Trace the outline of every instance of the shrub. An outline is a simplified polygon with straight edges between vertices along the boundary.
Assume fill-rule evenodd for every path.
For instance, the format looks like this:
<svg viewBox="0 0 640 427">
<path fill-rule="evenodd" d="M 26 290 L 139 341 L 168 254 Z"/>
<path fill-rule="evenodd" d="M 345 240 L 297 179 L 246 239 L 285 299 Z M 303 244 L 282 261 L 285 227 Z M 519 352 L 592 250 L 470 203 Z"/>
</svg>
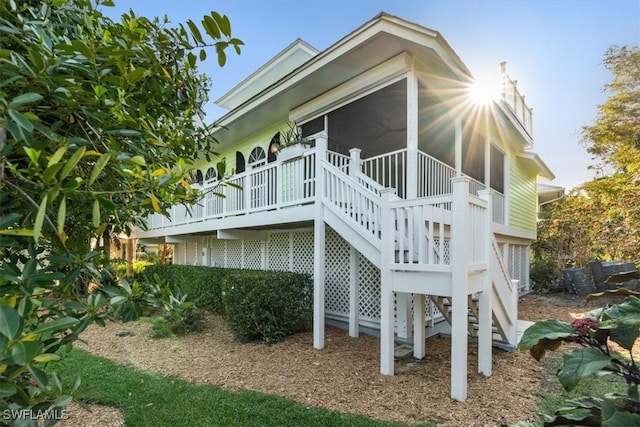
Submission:
<svg viewBox="0 0 640 427">
<path fill-rule="evenodd" d="M 532 284 L 535 289 L 549 290 L 553 290 L 554 286 L 553 286 L 559 276 L 559 271 L 556 266 L 554 260 L 549 257 L 540 257 L 533 260 L 530 270 L 530 277 Z"/>
<path fill-rule="evenodd" d="M 165 264 L 163 265 L 152 265 L 147 267 L 143 272 L 142 277 L 138 276 L 140 280 L 144 280 L 151 283 L 155 274 L 161 277 L 170 283 L 172 289 L 180 288 L 186 294 L 200 307 L 217 314 L 224 314 L 225 310 L 222 298 L 223 286 L 224 279 L 229 273 L 243 270 L 241 270 L 182 265 Z"/>
<path fill-rule="evenodd" d="M 239 271 L 227 275 L 224 284 L 225 289 L 224 300 L 225 307 L 230 327 L 235 337 L 242 342 L 254 340 L 261 340 L 266 343 L 277 342 L 294 333 L 308 329 L 311 323 L 313 302 L 312 294 L 313 286 L 310 276 L 297 273 L 258 271 Z"/>
</svg>

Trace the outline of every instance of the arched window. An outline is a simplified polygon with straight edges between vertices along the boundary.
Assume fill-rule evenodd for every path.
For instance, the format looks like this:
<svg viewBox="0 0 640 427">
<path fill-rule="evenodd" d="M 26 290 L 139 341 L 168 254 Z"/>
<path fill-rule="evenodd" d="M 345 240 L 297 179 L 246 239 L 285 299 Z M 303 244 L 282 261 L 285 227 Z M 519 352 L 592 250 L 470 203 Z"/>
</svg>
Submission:
<svg viewBox="0 0 640 427">
<path fill-rule="evenodd" d="M 256 168 L 262 166 L 266 164 L 266 156 L 265 151 L 262 147 L 258 146 L 253 149 L 250 153 L 247 162 L 250 168 Z"/>
<path fill-rule="evenodd" d="M 236 152 L 236 173 L 240 173 L 245 172 L 245 160 L 244 155 L 240 152 Z"/>
<path fill-rule="evenodd" d="M 276 160 L 277 158 L 277 153 L 280 147 L 280 132 L 277 132 L 272 138 L 270 142 L 267 154 L 267 162 L 270 163 Z"/>
<path fill-rule="evenodd" d="M 203 176 L 202 171 L 198 170 L 197 169 L 195 176 L 195 182 L 199 184 L 202 184 L 203 182 Z"/>
<path fill-rule="evenodd" d="M 205 181 L 209 182 L 210 181 L 215 180 L 217 177 L 217 175 L 216 171 L 214 167 L 209 167 L 206 172 L 205 177 Z"/>
</svg>

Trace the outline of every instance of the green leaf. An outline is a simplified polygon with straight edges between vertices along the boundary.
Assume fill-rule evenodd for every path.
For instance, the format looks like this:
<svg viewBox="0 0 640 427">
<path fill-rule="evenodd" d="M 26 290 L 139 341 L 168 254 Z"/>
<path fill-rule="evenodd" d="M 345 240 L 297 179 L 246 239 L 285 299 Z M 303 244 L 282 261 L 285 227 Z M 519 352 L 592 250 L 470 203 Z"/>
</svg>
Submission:
<svg viewBox="0 0 640 427">
<path fill-rule="evenodd" d="M 14 308 L 8 306 L 0 306 L 0 334 L 1 334 L 10 340 L 14 339 L 19 333 L 21 329 L 21 319 L 18 313 Z"/>
<path fill-rule="evenodd" d="M 107 198 L 103 197 L 99 195 L 96 195 L 96 198 L 102 206 L 106 209 L 110 211 L 115 211 L 117 207 L 117 205 L 111 200 Z"/>
<path fill-rule="evenodd" d="M 640 335 L 640 330 L 638 326 L 632 325 L 619 325 L 619 326 L 610 330 L 610 339 L 617 343 L 624 348 L 628 350 L 632 349 L 636 340 Z"/>
<path fill-rule="evenodd" d="M 7 215 L 1 216 L 0 217 L 0 229 L 16 225 L 17 221 L 23 216 L 19 213 L 14 213 L 16 212 L 12 213 L 8 213 Z"/>
<path fill-rule="evenodd" d="M 63 197 L 60 204 L 58 211 L 57 220 L 57 231 L 60 236 L 63 232 L 66 219 L 66 197 Z"/>
<path fill-rule="evenodd" d="M 43 174 L 43 182 L 46 183 L 50 182 L 55 176 L 58 171 L 62 168 L 63 164 L 59 163 L 57 163 L 47 167 Z"/>
<path fill-rule="evenodd" d="M 61 147 L 52 155 L 48 163 L 48 167 L 49 167 L 56 164 L 61 160 L 65 153 L 66 153 L 67 149 L 66 147 Z"/>
<path fill-rule="evenodd" d="M 60 180 L 64 180 L 75 166 L 79 163 L 86 150 L 86 147 L 80 146 L 67 161 L 64 166 L 60 174 Z"/>
<path fill-rule="evenodd" d="M 200 61 L 205 61 L 207 56 L 206 51 L 205 49 L 201 49 L 199 53 L 199 57 Z"/>
<path fill-rule="evenodd" d="M 611 363 L 611 358 L 595 348 L 581 348 L 574 351 L 563 356 L 563 365 L 558 374 L 558 378 L 560 382 L 567 391 L 572 390 L 577 384 L 581 378 L 594 374 L 600 371 Z"/>
<path fill-rule="evenodd" d="M 530 349 L 536 345 L 540 340 L 545 339 L 553 340 L 566 338 L 572 336 L 578 336 L 577 332 L 568 324 L 554 319 L 548 319 L 537 322 L 525 330 L 519 343 L 518 348 L 521 351 L 525 351 Z"/>
<path fill-rule="evenodd" d="M 215 39 L 220 39 L 221 35 L 220 31 L 217 24 L 211 16 L 204 16 L 202 23 L 204 28 L 208 35 Z"/>
<path fill-rule="evenodd" d="M 28 366 L 28 370 L 31 374 L 33 378 L 40 387 L 43 388 L 47 387 L 48 383 L 48 378 L 46 373 L 40 369 L 32 365 Z"/>
<path fill-rule="evenodd" d="M 92 223 L 95 228 L 98 228 L 100 225 L 100 204 L 99 202 L 96 198 L 93 203 L 92 216 Z"/>
<path fill-rule="evenodd" d="M 203 45 L 204 43 L 202 36 L 196 24 L 191 20 L 187 20 L 187 24 L 191 30 L 192 36 L 196 44 L 198 44 Z"/>
<path fill-rule="evenodd" d="M 9 108 L 18 108 L 24 105 L 38 101 L 42 99 L 42 95 L 37 93 L 29 92 L 30 93 L 25 93 L 15 97 L 9 105 Z"/>
<path fill-rule="evenodd" d="M 136 155 L 131 158 L 130 161 L 136 164 L 141 166 L 145 166 L 146 164 L 145 158 L 139 155 Z"/>
<path fill-rule="evenodd" d="M 20 365 L 26 365 L 32 361 L 36 357 L 40 351 L 42 344 L 38 341 L 17 341 L 11 349 L 11 356 L 14 362 Z"/>
<path fill-rule="evenodd" d="M 91 174 L 87 186 L 91 187 L 95 181 L 110 159 L 111 155 L 110 153 L 103 153 L 100 157 L 96 162 L 93 169 Z"/>
<path fill-rule="evenodd" d="M 192 68 L 195 68 L 197 60 L 197 56 L 190 52 L 189 52 L 187 56 L 187 60 L 189 64 Z"/>
<path fill-rule="evenodd" d="M 49 322 L 43 323 L 32 332 L 40 334 L 47 332 L 56 332 L 68 329 L 76 324 L 80 321 L 78 319 L 71 317 L 62 317 Z"/>
<path fill-rule="evenodd" d="M 19 127 L 24 129 L 29 132 L 33 131 L 34 127 L 33 123 L 24 115 L 16 110 L 11 108 L 7 111 L 9 111 L 9 115 Z"/>
<path fill-rule="evenodd" d="M 640 325 L 640 298 L 633 296 L 629 296 L 629 299 L 625 302 L 618 305 L 618 321 L 625 324 L 630 325 Z"/>
<path fill-rule="evenodd" d="M 17 388 L 16 387 L 13 383 L 4 381 L 0 383 L 0 398 L 3 398 L 8 397 L 13 395 L 17 392 Z"/>
<path fill-rule="evenodd" d="M 48 197 L 49 196 L 45 195 L 39 207 L 34 224 L 33 229 L 33 237 L 35 242 L 37 243 L 41 235 L 42 228 L 44 221 L 44 216 L 46 212 L 46 209 L 48 201 Z"/>
</svg>

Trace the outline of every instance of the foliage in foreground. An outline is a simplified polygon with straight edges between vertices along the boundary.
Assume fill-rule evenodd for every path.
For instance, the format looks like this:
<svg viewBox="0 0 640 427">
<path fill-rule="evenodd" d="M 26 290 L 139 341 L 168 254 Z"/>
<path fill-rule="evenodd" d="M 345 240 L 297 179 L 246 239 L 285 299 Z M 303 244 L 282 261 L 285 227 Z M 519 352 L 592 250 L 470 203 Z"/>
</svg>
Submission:
<svg viewBox="0 0 640 427">
<path fill-rule="evenodd" d="M 591 396 L 581 397 L 567 401 L 553 416 L 545 415 L 540 423 L 518 425 L 542 425 L 546 426 L 567 425 L 577 425 L 592 426 L 596 425 L 619 426 L 640 425 L 640 400 L 637 387 L 640 383 L 640 370 L 633 357 L 632 349 L 640 335 L 640 299 L 635 292 L 624 288 L 618 290 L 589 296 L 589 299 L 599 298 L 605 295 L 629 295 L 628 301 L 588 313 L 585 318 L 577 319 L 570 324 L 552 319 L 537 322 L 525 331 L 519 345 L 519 351 L 528 351 L 538 361 L 542 359 L 548 351 L 557 350 L 563 342 L 578 344 L 579 347 L 564 355 L 562 365 L 557 374 L 558 380 L 566 390 L 572 390 L 583 378 L 594 375 L 615 375 L 623 378 L 628 386 L 627 393 L 608 393 L 602 398 Z M 627 355 L 620 355 L 610 347 L 613 342 L 626 351 Z"/>
<path fill-rule="evenodd" d="M 217 426 L 399 426 L 403 424 L 378 421 L 357 415 L 350 415 L 308 406 L 282 398 L 251 391 L 234 392 L 208 385 L 195 385 L 179 379 L 159 376 L 122 366 L 80 350 L 73 350 L 69 355 L 51 367 L 60 372 L 69 385 L 77 374 L 83 378 L 76 394 L 79 399 L 121 408 L 128 426 L 192 426 L 196 425 Z"/>
<path fill-rule="evenodd" d="M 127 232 L 132 225 L 145 227 L 144 218 L 151 213 L 166 213 L 169 206 L 179 203 L 190 204 L 200 196 L 187 182 L 193 152 L 203 152 L 209 159 L 215 143 L 208 129 L 197 126 L 193 116 L 199 116 L 207 96 L 208 79 L 198 71 L 197 64 L 212 47 L 223 65 L 227 46 L 238 50 L 242 43 L 232 37 L 229 19 L 214 12 L 204 18 L 201 27 L 190 20 L 185 27 L 171 28 L 167 23 L 126 13 L 115 23 L 98 9 L 112 1 L 68 0 L 26 1 L 0 0 L 0 412 L 4 423 L 32 426 L 36 422 L 14 414 L 44 411 L 51 407 L 64 408 L 71 398 L 53 373 L 45 373 L 42 365 L 58 358 L 59 351 L 71 345 L 90 322 L 103 322 L 106 317 L 132 307 L 126 286 L 108 286 L 102 272 L 108 256 L 95 245 L 101 237 L 106 244 L 114 233 Z M 97 291 L 87 296 L 87 290 L 96 283 Z"/>
</svg>

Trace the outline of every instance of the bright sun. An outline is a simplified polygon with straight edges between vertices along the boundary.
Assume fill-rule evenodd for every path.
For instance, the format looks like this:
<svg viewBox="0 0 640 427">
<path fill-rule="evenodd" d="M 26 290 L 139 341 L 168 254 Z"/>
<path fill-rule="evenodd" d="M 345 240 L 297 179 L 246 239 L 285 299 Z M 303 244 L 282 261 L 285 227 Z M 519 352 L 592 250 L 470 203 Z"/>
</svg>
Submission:
<svg viewBox="0 0 640 427">
<path fill-rule="evenodd" d="M 501 95 L 501 85 L 499 79 L 495 77 L 487 78 L 479 78 L 475 79 L 468 89 L 470 98 L 473 103 L 479 105 L 486 105 L 499 99 Z"/>
</svg>

